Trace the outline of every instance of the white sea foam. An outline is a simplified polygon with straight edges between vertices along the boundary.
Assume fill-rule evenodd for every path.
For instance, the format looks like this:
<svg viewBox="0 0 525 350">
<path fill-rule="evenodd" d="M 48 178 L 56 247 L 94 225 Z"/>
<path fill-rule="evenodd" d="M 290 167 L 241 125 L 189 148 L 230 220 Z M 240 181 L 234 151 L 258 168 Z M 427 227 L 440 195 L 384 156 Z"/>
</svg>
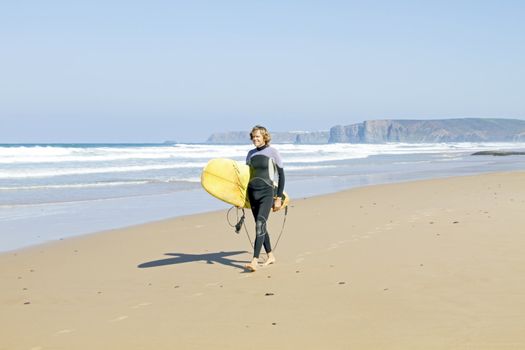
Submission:
<svg viewBox="0 0 525 350">
<path fill-rule="evenodd" d="M 334 165 L 311 165 L 301 166 L 297 166 L 291 165 L 293 166 L 287 166 L 286 168 L 286 172 L 292 171 L 311 170 L 317 170 L 324 169 L 335 168 L 338 166 Z"/>
<path fill-rule="evenodd" d="M 201 178 L 199 177 L 184 177 L 186 178 L 178 177 L 179 178 L 169 177 L 166 182 L 186 182 L 199 183 L 201 182 Z"/>
<path fill-rule="evenodd" d="M 113 173 L 118 173 L 141 172 L 155 170 L 160 170 L 190 168 L 200 168 L 204 167 L 206 163 L 179 163 L 181 164 L 157 165 L 143 165 L 115 167 L 107 167 L 73 168 L 49 168 L 33 169 L 29 168 L 19 169 L 13 169 L 0 171 L 0 179 L 13 179 L 36 178 L 78 175 Z"/>
<path fill-rule="evenodd" d="M 179 144 L 166 146 L 132 146 L 98 147 L 38 146 L 0 147 L 0 179 L 23 179 L 78 175 L 117 173 L 134 173 L 158 170 L 198 169 L 203 167 L 210 158 L 231 158 L 242 161 L 252 145 L 205 145 Z M 440 143 L 422 144 L 388 143 L 386 144 L 340 144 L 308 145 L 280 144 L 274 145 L 281 153 L 287 167 L 305 163 L 311 166 L 325 162 L 366 158 L 375 155 L 431 154 L 438 153 L 449 155 L 487 149 L 510 149 L 525 148 L 525 143 Z"/>
<path fill-rule="evenodd" d="M 60 189 L 78 189 L 97 188 L 140 185 L 154 183 L 180 183 L 185 182 L 196 183 L 200 183 L 200 178 L 196 177 L 184 178 L 173 178 L 173 177 L 166 180 L 153 180 L 131 181 L 98 182 L 90 183 L 57 184 L 39 185 L 15 186 L 8 187 L 6 186 L 0 187 L 0 191 L 18 191 Z"/>
<path fill-rule="evenodd" d="M 0 147 L 0 164 L 63 163 L 86 162 L 102 162 L 134 160 L 164 160 L 171 159 L 175 161 L 192 160 L 202 160 L 216 158 L 226 158 L 243 159 L 252 145 L 205 145 L 179 144 L 175 145 L 164 146 L 88 147 L 40 146 Z M 399 154 L 422 153 L 456 152 L 473 151 L 487 149 L 508 149 L 525 148 L 525 143 L 440 143 L 422 144 L 389 143 L 385 144 L 334 144 L 312 145 L 278 144 L 274 145 L 283 155 L 286 162 L 297 162 L 304 161 L 308 157 L 308 161 L 324 161 L 363 158 L 379 154 Z"/>
<path fill-rule="evenodd" d="M 208 159 L 220 157 L 233 158 L 244 157 L 251 146 L 221 146 L 199 145 L 175 145 L 173 146 L 125 147 L 85 147 L 87 148 L 50 146 L 43 147 L 39 146 L 33 147 L 22 146 L 18 147 L 0 147 L 0 164 L 31 163 L 50 163 L 73 162 L 102 162 L 124 160 L 152 160 L 173 159 L 177 160 L 190 159 Z"/>
<path fill-rule="evenodd" d="M 202 168 L 211 158 L 230 158 L 243 162 L 252 145 L 189 145 L 142 145 L 0 146 L 0 232 L 27 233 L 35 237 L 75 232 L 80 228 L 92 231 L 133 224 L 133 220 L 147 221 L 193 212 L 197 210 L 221 208 L 219 202 L 198 188 Z M 525 150 L 525 143 L 466 143 L 444 144 L 344 144 L 309 145 L 277 144 L 273 145 L 281 153 L 287 174 L 286 190 L 294 198 L 309 196 L 370 184 L 454 175 L 465 175 L 488 171 L 522 170 L 525 166 L 525 157 L 470 157 L 471 152 L 483 150 Z M 194 189 L 191 195 L 181 192 Z M 100 226 L 95 225 L 100 222 L 108 222 Z"/>
<path fill-rule="evenodd" d="M 87 183 L 68 184 L 46 185 L 38 185 L 22 186 L 4 187 L 0 187 L 0 191 L 12 191 L 31 190 L 54 189 L 71 189 L 92 188 L 109 187 L 131 185 L 137 185 L 149 183 L 151 181 L 118 181 L 114 182 L 109 182 Z"/>
</svg>

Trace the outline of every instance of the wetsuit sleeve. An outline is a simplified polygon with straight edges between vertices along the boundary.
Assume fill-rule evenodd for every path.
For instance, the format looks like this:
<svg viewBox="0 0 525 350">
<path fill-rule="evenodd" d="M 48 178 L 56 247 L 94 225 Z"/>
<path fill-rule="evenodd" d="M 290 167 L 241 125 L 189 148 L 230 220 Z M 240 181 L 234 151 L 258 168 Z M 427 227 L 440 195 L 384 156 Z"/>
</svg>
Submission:
<svg viewBox="0 0 525 350">
<path fill-rule="evenodd" d="M 271 149 L 272 151 L 271 156 L 278 167 L 282 168 L 284 167 L 283 164 L 282 159 L 279 153 L 276 149 L 272 147 Z"/>
<path fill-rule="evenodd" d="M 279 178 L 277 192 L 277 196 L 282 198 L 284 190 L 285 178 L 284 170 L 282 167 L 278 166 L 276 166 Z"/>
<path fill-rule="evenodd" d="M 246 165 L 250 165 L 250 161 L 251 155 L 253 152 L 250 150 L 247 155 L 246 158 Z"/>
</svg>

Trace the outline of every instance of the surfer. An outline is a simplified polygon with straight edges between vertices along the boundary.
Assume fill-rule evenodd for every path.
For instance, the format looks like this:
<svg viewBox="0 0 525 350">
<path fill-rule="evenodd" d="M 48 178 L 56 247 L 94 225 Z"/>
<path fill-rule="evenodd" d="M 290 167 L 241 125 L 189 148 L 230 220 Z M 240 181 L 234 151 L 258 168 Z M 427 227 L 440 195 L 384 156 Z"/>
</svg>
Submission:
<svg viewBox="0 0 525 350">
<path fill-rule="evenodd" d="M 249 151 L 246 158 L 246 163 L 250 168 L 250 178 L 247 190 L 252 212 L 256 225 L 256 236 L 254 244 L 254 252 L 252 261 L 244 267 L 253 272 L 257 269 L 259 256 L 262 247 L 263 245 L 268 256 L 263 265 L 273 264 L 276 260 L 271 247 L 270 238 L 267 229 L 267 221 L 270 214 L 270 210 L 277 211 L 283 206 L 283 195 L 285 179 L 282 160 L 278 151 L 274 148 L 270 146 L 271 136 L 265 127 L 257 125 L 251 130 L 250 137 L 255 148 Z"/>
</svg>

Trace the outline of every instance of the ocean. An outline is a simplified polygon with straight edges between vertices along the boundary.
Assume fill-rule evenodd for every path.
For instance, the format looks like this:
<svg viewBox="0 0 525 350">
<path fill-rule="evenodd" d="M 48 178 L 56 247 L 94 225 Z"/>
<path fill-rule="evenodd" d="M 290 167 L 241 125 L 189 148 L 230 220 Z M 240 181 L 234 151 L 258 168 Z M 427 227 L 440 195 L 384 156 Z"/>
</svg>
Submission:
<svg viewBox="0 0 525 350">
<path fill-rule="evenodd" d="M 161 144 L 0 144 L 0 251 L 7 251 L 84 234 L 178 216 L 216 210 L 227 210 L 229 206 L 208 195 L 200 186 L 200 172 L 209 159 L 221 157 L 244 161 L 246 153 L 253 145 Z M 386 144 L 343 144 L 309 145 L 275 144 L 285 162 L 286 190 L 292 199 L 320 195 L 360 186 L 424 179 L 502 171 L 525 170 L 525 156 L 471 156 L 473 152 L 485 150 L 525 150 L 525 143 L 443 143 L 421 144 L 390 143 Z"/>
</svg>

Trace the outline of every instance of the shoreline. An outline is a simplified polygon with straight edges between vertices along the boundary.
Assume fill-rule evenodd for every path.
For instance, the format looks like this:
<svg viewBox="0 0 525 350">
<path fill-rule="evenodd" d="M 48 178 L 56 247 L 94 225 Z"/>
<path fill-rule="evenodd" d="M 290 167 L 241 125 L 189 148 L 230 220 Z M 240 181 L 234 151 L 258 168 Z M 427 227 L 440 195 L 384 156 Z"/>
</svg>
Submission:
<svg viewBox="0 0 525 350">
<path fill-rule="evenodd" d="M 217 150 L 204 145 L 181 145 L 180 149 L 171 147 L 151 148 L 130 147 L 101 149 L 96 147 L 81 148 L 80 155 L 66 148 L 60 149 L 67 157 L 57 156 L 55 150 L 43 149 L 28 160 L 23 152 L 15 157 L 13 167 L 7 167 L 0 185 L 2 197 L 0 215 L 0 252 L 12 251 L 23 247 L 100 231 L 120 228 L 195 213 L 227 208 L 226 204 L 217 201 L 199 188 L 198 179 L 202 167 L 200 163 L 217 156 L 245 158 L 246 147 L 224 147 Z M 525 169 L 524 159 L 518 156 L 500 157 L 471 157 L 471 151 L 496 148 L 497 144 L 454 143 L 450 144 L 422 144 L 345 145 L 318 147 L 280 145 L 287 162 L 287 191 L 292 198 L 309 197 L 369 185 L 473 174 L 484 172 L 499 172 Z M 125 154 L 125 161 L 108 164 L 100 161 L 100 157 L 111 160 L 119 159 Z M 51 169 L 58 170 L 56 175 L 37 161 L 51 161 Z M 503 143 L 498 149 L 516 149 L 517 144 Z M 135 157 L 146 157 L 137 164 L 130 161 Z M 32 176 L 26 179 L 23 172 L 31 172 Z M 37 162 L 24 165 L 24 161 Z M 71 175 L 62 176 L 64 170 Z M 135 173 L 137 165 L 141 170 Z M 39 174 L 45 177 L 32 177 Z"/>
<path fill-rule="evenodd" d="M 92 234 L 102 231 L 114 230 L 182 216 L 228 209 L 230 206 L 210 196 L 201 188 L 192 190 L 143 196 L 101 199 L 94 201 L 43 204 L 22 208 L 4 209 L 4 216 L 22 217 L 23 220 L 16 219 L 0 222 L 0 231 L 5 233 L 0 240 L 0 254 L 71 238 Z M 287 189 L 292 198 L 310 198 L 368 186 L 426 180 L 494 173 L 523 171 L 523 163 L 516 163 L 484 163 L 485 171 L 480 172 L 478 162 L 472 167 L 467 164 L 463 168 L 441 169 L 437 168 L 431 173 L 427 170 L 416 169 L 410 172 L 399 169 L 391 174 L 381 173 L 335 176 L 322 176 L 288 181 Z M 13 213 L 6 213 L 9 209 Z"/>
<path fill-rule="evenodd" d="M 18 246 L 12 249 L 4 250 L 0 250 L 0 255 L 4 254 L 15 253 L 22 250 L 36 248 L 42 245 L 47 245 L 57 243 L 66 240 L 100 234 L 117 230 L 130 229 L 135 227 L 183 218 L 189 216 L 200 215 L 204 215 L 216 212 L 224 212 L 231 208 L 231 205 L 224 203 L 208 194 L 203 188 L 169 194 L 153 195 L 145 197 L 137 197 L 133 199 L 140 200 L 141 206 L 144 199 L 155 198 L 152 202 L 155 210 L 167 212 L 166 208 L 169 202 L 176 202 L 186 199 L 185 194 L 192 193 L 195 199 L 191 200 L 189 206 L 182 212 L 176 215 L 170 216 L 162 215 L 157 219 L 136 222 L 127 224 L 106 226 L 104 223 L 101 228 L 70 234 L 59 234 L 48 238 L 47 240 Z M 366 184 L 356 185 L 349 187 L 343 186 L 340 188 L 330 191 L 326 188 L 320 191 L 315 185 L 307 186 L 303 182 L 310 182 L 311 180 L 302 181 L 302 184 L 294 184 L 298 191 L 305 187 L 310 187 L 304 193 L 304 195 L 297 198 L 292 197 L 293 201 L 298 200 L 314 199 L 319 197 L 328 196 L 357 189 L 363 189 L 378 186 L 402 184 L 422 181 L 443 180 L 445 179 L 487 175 L 503 173 L 508 174 L 524 172 L 520 169 L 518 170 L 496 171 L 498 170 L 461 174 L 448 174 L 440 176 L 436 175 L 427 179 L 426 175 L 421 178 L 415 178 L 408 174 L 403 180 L 403 175 L 396 180 L 384 180 L 384 182 L 376 180 Z M 119 211 L 112 202 L 129 200 L 131 198 L 112 198 L 110 199 L 100 199 L 95 202 L 105 204 L 106 210 L 112 210 L 116 216 Z M 202 212 L 197 209 L 201 202 L 205 202 L 205 208 Z M 37 204 L 36 208 L 44 208 L 50 204 Z M 67 203 L 53 203 L 60 206 Z M 312 182 L 315 183 L 321 181 L 322 180 L 318 179 Z M 158 197 L 166 197 L 160 201 Z M 71 202 L 73 204 L 79 204 L 76 202 Z"/>
<path fill-rule="evenodd" d="M 277 263 L 253 273 L 244 272 L 243 265 L 250 260 L 251 248 L 243 232 L 237 236 L 226 222 L 224 211 L 196 214 L 76 237 L 0 255 L 0 278 L 5 282 L 0 295 L 0 325 L 5 331 L 0 346 L 11 349 L 92 348 L 169 349 L 175 347 L 197 349 L 213 346 L 220 349 L 235 348 L 280 349 L 289 347 L 345 349 L 351 347 L 362 349 L 515 349 L 525 347 L 524 323 L 525 261 L 525 238 L 522 233 L 525 204 L 524 171 L 446 178 L 362 187 L 292 202 L 284 234 L 276 251 Z M 278 212 L 269 222 L 269 232 L 278 235 L 283 217 Z M 247 214 L 248 231 L 253 234 L 253 219 Z"/>
</svg>

